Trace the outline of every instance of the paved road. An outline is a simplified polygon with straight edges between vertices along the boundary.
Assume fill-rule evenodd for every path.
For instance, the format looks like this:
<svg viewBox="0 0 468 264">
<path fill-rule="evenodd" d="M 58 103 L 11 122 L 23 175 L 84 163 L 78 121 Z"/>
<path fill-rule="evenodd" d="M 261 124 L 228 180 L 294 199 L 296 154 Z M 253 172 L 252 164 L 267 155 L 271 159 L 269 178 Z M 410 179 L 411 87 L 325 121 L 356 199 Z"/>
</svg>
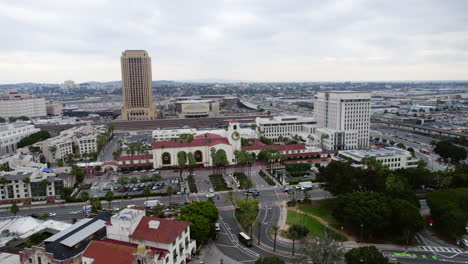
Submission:
<svg viewBox="0 0 468 264">
<path fill-rule="evenodd" d="M 418 151 L 418 149 L 423 148 L 427 149 L 432 151 L 432 147 L 429 145 L 432 138 L 430 138 L 406 132 L 402 132 L 397 130 L 377 128 L 373 129 L 375 130 L 371 130 L 371 136 L 372 136 L 397 142 L 404 144 L 405 146 L 413 148 L 417 157 L 427 163 L 426 167 L 434 171 L 441 170 L 445 170 L 447 167 L 441 164 L 436 160 L 440 157 L 432 152 L 429 156 Z"/>
</svg>

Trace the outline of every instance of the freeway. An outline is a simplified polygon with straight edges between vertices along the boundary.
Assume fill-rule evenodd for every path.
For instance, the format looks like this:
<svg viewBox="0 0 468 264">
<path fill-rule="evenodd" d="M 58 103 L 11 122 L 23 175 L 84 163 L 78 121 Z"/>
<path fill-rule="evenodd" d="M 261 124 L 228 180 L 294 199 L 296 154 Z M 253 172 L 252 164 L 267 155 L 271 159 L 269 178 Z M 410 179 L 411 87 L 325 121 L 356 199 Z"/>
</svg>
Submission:
<svg viewBox="0 0 468 264">
<path fill-rule="evenodd" d="M 440 157 L 432 152 L 429 156 L 418 151 L 418 149 L 424 148 L 432 151 L 432 147 L 430 145 L 430 141 L 435 140 L 426 136 L 422 136 L 406 132 L 402 132 L 397 130 L 385 128 L 374 128 L 374 130 L 371 130 L 371 136 L 377 137 L 379 138 L 397 142 L 404 144 L 405 146 L 413 148 L 415 151 L 415 155 L 421 160 L 425 161 L 427 165 L 425 166 L 429 169 L 435 171 L 441 170 L 445 170 L 447 167 L 439 163 L 437 160 Z"/>
</svg>

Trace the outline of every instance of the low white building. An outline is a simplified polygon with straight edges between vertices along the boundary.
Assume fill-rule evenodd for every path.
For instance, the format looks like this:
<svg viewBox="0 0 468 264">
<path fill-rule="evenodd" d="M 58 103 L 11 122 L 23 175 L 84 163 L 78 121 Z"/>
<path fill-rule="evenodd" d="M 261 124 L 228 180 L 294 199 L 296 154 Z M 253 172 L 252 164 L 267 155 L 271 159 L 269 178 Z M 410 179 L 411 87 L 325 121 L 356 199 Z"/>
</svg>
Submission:
<svg viewBox="0 0 468 264">
<path fill-rule="evenodd" d="M 414 168 L 418 166 L 418 159 L 412 156 L 410 152 L 405 150 L 394 147 L 389 147 L 385 148 L 379 148 L 364 150 L 346 150 L 338 152 L 337 159 L 343 160 L 351 160 L 356 167 L 362 167 L 364 166 L 362 162 L 363 159 L 373 157 L 391 170 L 401 169 L 406 168 Z"/>
<path fill-rule="evenodd" d="M 153 140 L 156 141 L 165 141 L 170 140 L 174 138 L 178 138 L 181 134 L 194 134 L 192 135 L 198 134 L 196 129 L 160 129 L 156 130 L 153 130 L 152 135 Z"/>
<path fill-rule="evenodd" d="M 6 91 L 0 95 L 0 117 L 6 118 L 13 117 L 18 117 L 25 116 L 30 118 L 35 117 L 41 117 L 47 115 L 46 110 L 46 105 L 45 98 L 41 97 L 36 97 L 31 94 L 21 94 L 15 91 Z"/>
<path fill-rule="evenodd" d="M 272 118 L 263 118 L 257 117 L 256 120 L 257 130 L 259 135 L 270 139 L 275 142 L 280 142 L 280 137 L 285 138 L 291 138 L 297 135 L 305 141 L 310 140 L 307 136 L 314 134 L 316 131 L 316 127 L 317 122 L 313 118 L 309 118 L 297 116 L 276 116 Z"/>
<path fill-rule="evenodd" d="M 132 209 L 125 209 L 114 215 L 106 225 L 107 239 L 102 241 L 92 241 L 82 256 L 82 263 L 87 264 L 113 263 L 117 261 L 115 258 L 121 258 L 118 263 L 142 263 L 165 264 L 186 264 L 196 252 L 196 241 L 191 239 L 190 234 L 190 223 L 186 222 L 145 216 L 145 210 Z"/>
<path fill-rule="evenodd" d="M 34 127 L 34 125 L 24 122 L 16 122 L 14 123 L 4 124 L 0 124 L 0 155 L 8 154 L 14 152 L 17 148 L 17 143 L 23 138 L 32 134 L 40 131 L 40 129 Z"/>
</svg>

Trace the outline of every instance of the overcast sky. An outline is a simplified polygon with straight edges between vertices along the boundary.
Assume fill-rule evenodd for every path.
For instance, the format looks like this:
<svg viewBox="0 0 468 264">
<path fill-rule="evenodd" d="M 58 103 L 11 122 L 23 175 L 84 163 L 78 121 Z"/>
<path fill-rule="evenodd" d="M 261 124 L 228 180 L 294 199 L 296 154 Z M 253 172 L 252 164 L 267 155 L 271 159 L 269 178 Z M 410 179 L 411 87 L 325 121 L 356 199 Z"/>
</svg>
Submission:
<svg viewBox="0 0 468 264">
<path fill-rule="evenodd" d="M 149 52 L 152 62 L 154 80 L 194 80 L 211 78 L 233 80 L 268 81 L 329 81 L 390 80 L 468 80 L 468 0 L 360 0 L 346 1 L 310 0 L 212 0 L 123 1 L 117 0 L 0 0 L 0 83 L 37 82 L 59 83 L 69 79 L 79 82 L 120 80 L 120 55 L 124 49 L 143 49 Z"/>
</svg>

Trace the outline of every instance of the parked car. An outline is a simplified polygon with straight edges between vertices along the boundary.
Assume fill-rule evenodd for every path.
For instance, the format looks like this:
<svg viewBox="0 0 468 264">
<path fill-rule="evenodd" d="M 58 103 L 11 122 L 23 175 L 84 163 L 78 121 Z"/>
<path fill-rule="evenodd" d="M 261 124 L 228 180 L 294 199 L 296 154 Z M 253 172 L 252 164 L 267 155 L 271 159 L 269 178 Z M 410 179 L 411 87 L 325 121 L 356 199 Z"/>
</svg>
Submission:
<svg viewBox="0 0 468 264">
<path fill-rule="evenodd" d="M 214 194 L 212 193 L 206 194 L 206 197 L 209 198 L 213 198 L 214 196 Z"/>
<path fill-rule="evenodd" d="M 220 232 L 221 231 L 220 226 L 220 224 L 219 223 L 215 223 L 215 230 L 216 232 Z"/>
</svg>

